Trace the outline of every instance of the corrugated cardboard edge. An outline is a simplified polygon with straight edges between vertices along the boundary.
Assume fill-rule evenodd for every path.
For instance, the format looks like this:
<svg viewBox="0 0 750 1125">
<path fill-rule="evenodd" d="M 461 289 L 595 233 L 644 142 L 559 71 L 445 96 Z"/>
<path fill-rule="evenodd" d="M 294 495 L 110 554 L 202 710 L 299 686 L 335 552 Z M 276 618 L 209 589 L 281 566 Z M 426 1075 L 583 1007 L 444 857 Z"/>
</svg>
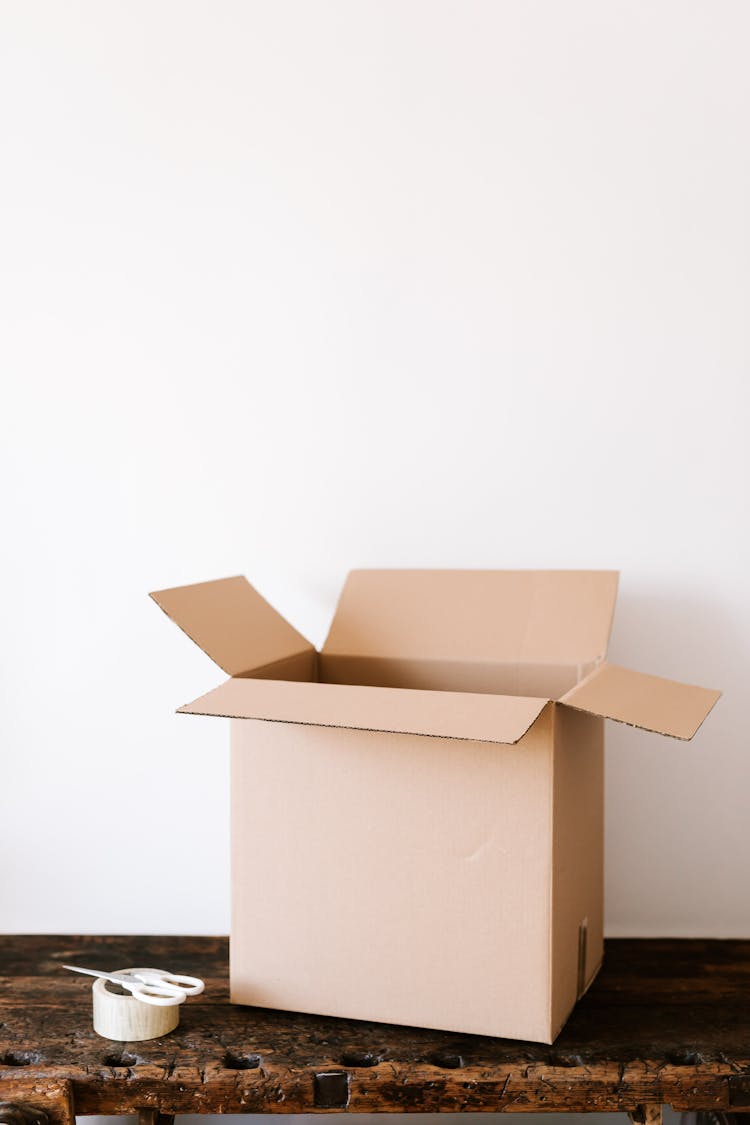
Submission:
<svg viewBox="0 0 750 1125">
<path fill-rule="evenodd" d="M 582 681 L 560 698 L 559 704 L 641 729 L 686 741 L 692 739 L 720 697 L 720 691 L 666 679 L 603 662 Z"/>
<path fill-rule="evenodd" d="M 180 713 L 364 730 L 514 745 L 522 739 L 550 701 L 540 698 L 335 684 L 232 678 L 196 700 L 178 709 Z"/>
</svg>

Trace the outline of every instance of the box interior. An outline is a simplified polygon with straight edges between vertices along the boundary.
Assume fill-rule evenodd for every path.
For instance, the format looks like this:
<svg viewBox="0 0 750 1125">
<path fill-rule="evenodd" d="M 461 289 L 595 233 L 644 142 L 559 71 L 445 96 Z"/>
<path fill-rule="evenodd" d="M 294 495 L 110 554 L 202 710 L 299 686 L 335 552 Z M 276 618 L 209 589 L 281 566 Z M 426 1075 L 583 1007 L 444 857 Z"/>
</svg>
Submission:
<svg viewBox="0 0 750 1125">
<path fill-rule="evenodd" d="M 285 660 L 248 667 L 247 678 L 281 678 L 335 684 L 557 699 L 576 686 L 606 654 L 617 585 L 615 572 L 359 570 L 348 574 L 326 641 L 319 652 L 291 641 L 296 651 Z"/>
<path fill-rule="evenodd" d="M 228 675 L 239 678 L 557 699 L 575 687 L 602 660 L 606 652 L 617 588 L 617 574 L 609 571 L 355 570 L 347 576 L 327 637 L 319 652 L 241 576 L 158 592 L 152 596 L 162 608 Z"/>
<path fill-rule="evenodd" d="M 242 678 L 265 679 L 416 689 L 454 692 L 558 698 L 577 684 L 592 668 L 594 664 L 516 664 L 497 662 L 434 660 L 347 655 L 308 651 L 245 673 Z"/>
<path fill-rule="evenodd" d="M 319 652 L 241 576 L 154 592 L 154 601 L 232 678 L 179 711 L 189 713 L 468 738 L 504 743 L 517 743 L 542 711 L 538 703 L 554 699 L 582 711 L 685 740 L 692 738 L 721 693 L 608 664 L 605 660 L 617 588 L 615 571 L 407 571 L 359 570 L 348 575 L 326 641 Z M 435 696 L 446 692 L 444 705 Z"/>
</svg>

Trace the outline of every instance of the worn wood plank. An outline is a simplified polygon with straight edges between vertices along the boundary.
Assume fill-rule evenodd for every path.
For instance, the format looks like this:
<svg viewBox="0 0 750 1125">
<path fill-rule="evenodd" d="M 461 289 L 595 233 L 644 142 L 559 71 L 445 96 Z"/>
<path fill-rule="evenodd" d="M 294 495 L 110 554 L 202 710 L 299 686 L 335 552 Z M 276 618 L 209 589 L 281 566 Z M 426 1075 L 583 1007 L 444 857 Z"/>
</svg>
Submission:
<svg viewBox="0 0 750 1125">
<path fill-rule="evenodd" d="M 0 1079 L 0 1120 L 15 1125 L 38 1125 L 41 1121 L 45 1125 L 75 1125 L 72 1089 L 70 1081 L 41 1074 L 24 1074 L 15 1076 L 4 1081 Z M 18 1121 L 16 1113 L 6 1111 L 20 1108 L 23 1112 L 21 1116 L 26 1118 L 26 1122 Z"/>
<path fill-rule="evenodd" d="M 464 1111 L 625 1111 L 670 1104 L 677 1109 L 742 1110 L 750 1105 L 750 941 L 609 941 L 603 970 L 553 1046 L 241 1007 L 228 1004 L 227 939 L 158 937 L 37 937 L 0 937 L 0 1100 L 12 1101 L 21 1084 L 70 1083 L 78 1114 L 141 1112 L 148 1121 L 157 1113 Z M 90 984 L 59 967 L 64 961 L 105 968 L 145 962 L 204 977 L 207 991 L 183 1006 L 180 1027 L 168 1036 L 142 1043 L 120 1044 L 101 1040 L 92 1029 Z"/>
</svg>

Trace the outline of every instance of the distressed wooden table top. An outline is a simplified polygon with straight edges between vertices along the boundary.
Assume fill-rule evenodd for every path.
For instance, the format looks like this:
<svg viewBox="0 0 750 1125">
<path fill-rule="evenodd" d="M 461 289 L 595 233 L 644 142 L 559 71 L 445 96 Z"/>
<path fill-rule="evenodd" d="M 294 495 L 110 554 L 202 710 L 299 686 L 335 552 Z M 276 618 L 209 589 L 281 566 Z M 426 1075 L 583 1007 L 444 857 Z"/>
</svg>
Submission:
<svg viewBox="0 0 750 1125">
<path fill-rule="evenodd" d="M 357 1111 L 633 1111 L 643 1105 L 670 1104 L 677 1110 L 750 1108 L 750 941 L 612 940 L 607 943 L 604 968 L 553 1046 L 242 1007 L 228 1004 L 226 938 L 0 936 L 0 1100 L 46 1105 L 53 1123 L 69 1120 L 71 1114 L 124 1113 L 147 1109 L 165 1113 Z M 101 1039 L 92 1029 L 90 981 L 60 969 L 62 962 L 109 969 L 131 964 L 154 964 L 204 977 L 207 991 L 183 1005 L 180 1027 L 168 1036 L 147 1042 L 120 1044 Z"/>
</svg>

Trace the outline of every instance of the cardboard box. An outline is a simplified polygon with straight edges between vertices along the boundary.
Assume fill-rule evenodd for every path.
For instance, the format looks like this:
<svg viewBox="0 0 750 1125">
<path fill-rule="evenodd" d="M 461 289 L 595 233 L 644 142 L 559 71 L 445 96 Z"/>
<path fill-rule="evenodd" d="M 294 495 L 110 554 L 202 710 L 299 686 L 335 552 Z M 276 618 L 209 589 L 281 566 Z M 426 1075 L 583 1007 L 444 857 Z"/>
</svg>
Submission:
<svg viewBox="0 0 750 1125">
<path fill-rule="evenodd" d="M 603 944 L 603 724 L 609 718 L 681 739 L 691 738 L 721 693 L 617 667 L 605 661 L 617 586 L 616 571 L 449 571 L 359 570 L 347 578 L 327 640 L 320 653 L 240 576 L 152 594 L 159 605 L 231 678 L 180 712 L 231 718 L 232 843 L 231 998 L 239 1003 L 551 1043 L 600 967 Z"/>
</svg>

